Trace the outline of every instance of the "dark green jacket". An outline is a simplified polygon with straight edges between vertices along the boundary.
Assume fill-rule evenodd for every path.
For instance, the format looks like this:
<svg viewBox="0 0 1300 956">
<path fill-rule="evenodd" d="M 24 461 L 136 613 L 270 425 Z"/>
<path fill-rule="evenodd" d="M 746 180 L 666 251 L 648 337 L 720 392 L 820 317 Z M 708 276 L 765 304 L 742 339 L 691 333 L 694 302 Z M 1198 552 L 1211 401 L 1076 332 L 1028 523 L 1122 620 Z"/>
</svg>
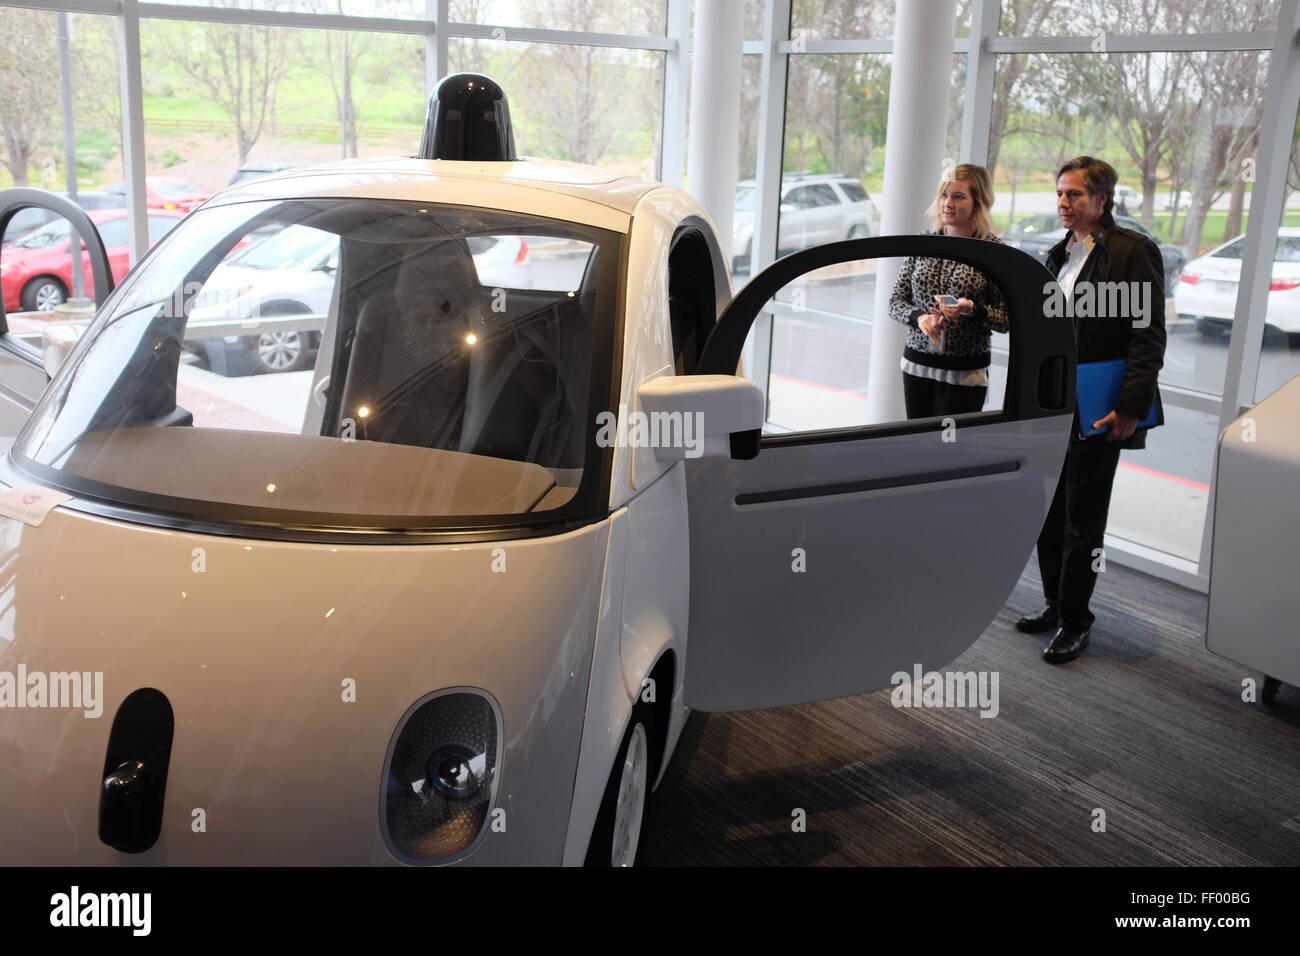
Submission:
<svg viewBox="0 0 1300 956">
<path fill-rule="evenodd" d="M 1140 234 L 1110 223 L 1099 225 L 1091 235 L 1095 244 L 1075 284 L 1073 296 L 1077 350 L 1079 364 L 1124 358 L 1126 362 L 1125 380 L 1115 410 L 1145 419 L 1158 395 L 1157 381 L 1166 348 L 1164 270 L 1158 245 Z M 1113 316 L 1084 315 L 1081 300 L 1089 283 L 1095 293 L 1101 282 L 1149 283 L 1146 293 L 1150 316 L 1123 315 Z M 1067 258 L 1068 234 L 1047 253 L 1046 266 L 1055 278 Z M 1121 448 L 1136 449 L 1145 447 L 1145 428 L 1138 428 L 1130 439 L 1118 442 Z M 1105 433 L 1086 440 L 1106 441 Z"/>
</svg>

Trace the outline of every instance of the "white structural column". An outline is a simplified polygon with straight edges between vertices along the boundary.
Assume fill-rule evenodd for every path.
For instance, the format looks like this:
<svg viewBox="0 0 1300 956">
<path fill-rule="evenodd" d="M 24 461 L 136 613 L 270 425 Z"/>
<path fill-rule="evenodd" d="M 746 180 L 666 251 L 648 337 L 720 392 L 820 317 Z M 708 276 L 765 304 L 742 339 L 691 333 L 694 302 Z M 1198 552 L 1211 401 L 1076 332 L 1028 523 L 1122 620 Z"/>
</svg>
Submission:
<svg viewBox="0 0 1300 956">
<path fill-rule="evenodd" d="M 138 5 L 136 0 L 122 0 L 121 13 L 117 20 L 117 35 L 123 151 L 123 169 L 126 187 L 126 201 L 130 223 L 129 252 L 130 262 L 133 266 L 148 249 L 148 234 L 144 129 L 142 101 L 142 84 Z"/>
<path fill-rule="evenodd" d="M 791 0 L 767 0 L 763 29 L 756 167 L 758 198 L 751 248 L 750 275 L 756 274 L 776 259 L 780 197 L 782 177 L 787 86 L 790 54 L 780 48 L 787 41 L 791 18 Z"/>
<path fill-rule="evenodd" d="M 690 104 L 690 132 L 688 148 L 687 189 L 705 208 L 718 230 L 725 254 L 731 237 L 735 188 L 738 174 L 740 82 L 744 26 L 742 2 L 697 2 L 692 49 Z"/>
<path fill-rule="evenodd" d="M 688 80 L 690 49 L 690 0 L 667 0 L 667 35 L 674 47 L 665 54 L 665 71 L 660 158 L 658 177 L 665 184 L 680 187 L 684 184 L 687 119 L 689 104 Z"/>
<path fill-rule="evenodd" d="M 996 56 L 989 48 L 989 42 L 997 36 L 1000 12 L 999 0 L 972 0 L 972 18 L 968 52 L 965 95 L 959 161 L 983 166 L 987 165 Z"/>
<path fill-rule="evenodd" d="M 425 67 L 426 75 L 426 100 L 430 97 L 435 86 L 449 71 L 449 0 L 425 0 L 425 9 L 426 19 L 432 22 L 433 30 L 426 35 Z"/>
<path fill-rule="evenodd" d="M 757 201 L 751 242 L 749 275 L 756 275 L 776 259 L 780 197 L 782 178 L 787 83 L 790 53 L 780 47 L 787 44 L 791 18 L 791 0 L 766 0 L 761 44 L 760 89 L 756 165 Z M 745 376 L 760 385 L 767 397 L 770 372 L 771 345 L 774 319 L 770 311 L 764 311 L 757 316 L 742 351 L 742 364 Z M 727 246 L 725 253 L 730 260 L 730 233 L 722 237 Z"/>
<path fill-rule="evenodd" d="M 916 0 L 897 4 L 886 140 L 881 233 L 887 235 L 917 234 L 927 228 L 924 212 L 933 197 L 944 163 L 951 61 L 950 55 L 935 56 L 935 50 L 952 50 L 955 33 L 955 0 Z M 883 260 L 878 264 L 872 333 L 867 410 L 868 422 L 875 423 L 902 420 L 906 418 L 899 364 L 906 337 L 906 327 L 889 319 L 888 303 L 902 260 Z"/>
</svg>

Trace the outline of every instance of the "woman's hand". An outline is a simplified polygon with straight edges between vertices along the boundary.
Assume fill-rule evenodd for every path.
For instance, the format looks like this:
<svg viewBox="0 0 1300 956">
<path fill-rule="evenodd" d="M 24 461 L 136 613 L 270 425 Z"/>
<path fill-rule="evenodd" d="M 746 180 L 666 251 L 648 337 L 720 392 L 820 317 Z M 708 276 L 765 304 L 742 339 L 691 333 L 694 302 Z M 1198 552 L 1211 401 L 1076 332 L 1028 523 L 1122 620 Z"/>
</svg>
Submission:
<svg viewBox="0 0 1300 956">
<path fill-rule="evenodd" d="M 966 298 L 960 298 L 955 306 L 944 305 L 940 306 L 944 318 L 948 320 L 955 320 L 961 316 L 970 314 L 974 310 L 974 305 L 972 301 Z"/>
<path fill-rule="evenodd" d="M 945 317 L 937 311 L 932 311 L 918 318 L 918 326 L 930 339 L 936 346 L 940 341 L 940 334 L 946 323 Z"/>
</svg>

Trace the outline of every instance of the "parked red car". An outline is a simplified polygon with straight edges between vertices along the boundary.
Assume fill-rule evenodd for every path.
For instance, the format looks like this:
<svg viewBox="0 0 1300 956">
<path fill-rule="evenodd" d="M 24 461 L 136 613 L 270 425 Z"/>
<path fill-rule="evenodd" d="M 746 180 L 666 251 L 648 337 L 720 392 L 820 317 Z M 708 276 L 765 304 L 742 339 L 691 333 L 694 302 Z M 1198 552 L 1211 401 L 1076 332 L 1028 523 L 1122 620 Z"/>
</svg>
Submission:
<svg viewBox="0 0 1300 956">
<path fill-rule="evenodd" d="M 67 300 L 72 283 L 72 260 L 70 254 L 70 226 L 66 219 L 56 219 L 24 235 L 5 247 L 0 255 L 0 285 L 3 291 L 4 308 L 7 312 L 30 311 L 47 312 Z M 120 282 L 129 269 L 129 228 L 126 209 L 92 211 L 88 213 L 104 241 L 114 282 Z M 148 227 L 150 246 L 161 238 L 186 215 L 178 211 L 149 210 Z M 89 254 L 82 247 L 83 273 L 87 297 L 93 297 L 94 291 Z"/>
<path fill-rule="evenodd" d="M 188 212 L 209 198 L 209 196 L 190 184 L 177 179 L 164 177 L 147 177 L 146 182 L 146 204 L 149 209 Z M 104 188 L 105 193 L 121 196 L 124 206 L 126 186 L 125 181 L 118 181 Z"/>
</svg>

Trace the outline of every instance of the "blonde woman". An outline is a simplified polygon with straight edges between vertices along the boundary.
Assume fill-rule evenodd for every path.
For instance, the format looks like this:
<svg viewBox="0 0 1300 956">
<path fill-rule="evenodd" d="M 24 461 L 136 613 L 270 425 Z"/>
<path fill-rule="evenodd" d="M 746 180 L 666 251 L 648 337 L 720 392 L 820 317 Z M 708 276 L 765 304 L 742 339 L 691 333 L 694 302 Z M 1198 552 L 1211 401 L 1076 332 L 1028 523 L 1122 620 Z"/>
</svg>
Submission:
<svg viewBox="0 0 1300 956">
<path fill-rule="evenodd" d="M 910 257 L 904 263 L 890 299 L 890 316 L 910 327 L 901 363 L 908 419 L 976 412 L 982 410 L 987 393 L 992 331 L 1007 332 L 1010 323 L 1000 291 L 976 268 L 950 260 Z M 953 179 L 940 182 L 935 200 L 927 212 L 935 227 L 928 235 L 942 235 L 998 241 L 992 230 L 990 214 L 993 201 L 991 178 L 982 166 L 964 164 L 956 166 Z M 942 305 L 935 299 L 938 295 L 955 297 Z"/>
</svg>

